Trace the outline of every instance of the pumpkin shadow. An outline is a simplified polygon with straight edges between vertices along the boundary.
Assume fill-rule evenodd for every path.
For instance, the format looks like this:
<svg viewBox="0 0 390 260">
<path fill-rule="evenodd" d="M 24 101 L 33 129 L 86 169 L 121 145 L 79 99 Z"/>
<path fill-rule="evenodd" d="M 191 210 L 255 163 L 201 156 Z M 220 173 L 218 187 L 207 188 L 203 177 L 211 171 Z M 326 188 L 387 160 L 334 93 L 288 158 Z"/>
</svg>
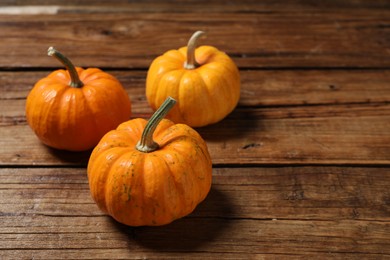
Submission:
<svg viewBox="0 0 390 260">
<path fill-rule="evenodd" d="M 222 142 L 227 141 L 231 139 L 239 138 L 246 135 L 251 132 L 258 131 L 259 126 L 258 123 L 259 116 L 258 111 L 238 108 L 221 121 L 211 125 L 199 128 L 196 128 L 196 130 L 202 137 L 206 141 L 211 141 L 216 142 L 220 141 Z"/>
<path fill-rule="evenodd" d="M 86 166 L 88 163 L 89 158 L 92 152 L 92 150 L 85 151 L 81 152 L 76 152 L 61 150 L 56 149 L 42 144 L 42 145 L 46 147 L 47 152 L 63 163 L 80 166 Z"/>
<path fill-rule="evenodd" d="M 121 224 L 113 220 L 114 224 L 120 232 L 125 233 L 131 241 L 143 247 L 156 251 L 192 251 L 216 240 L 232 223 L 229 218 L 232 214 L 232 207 L 227 199 L 226 195 L 220 191 L 212 188 L 207 198 L 197 207 L 193 213 L 188 216 L 164 226 L 152 227 L 129 227 Z"/>
</svg>

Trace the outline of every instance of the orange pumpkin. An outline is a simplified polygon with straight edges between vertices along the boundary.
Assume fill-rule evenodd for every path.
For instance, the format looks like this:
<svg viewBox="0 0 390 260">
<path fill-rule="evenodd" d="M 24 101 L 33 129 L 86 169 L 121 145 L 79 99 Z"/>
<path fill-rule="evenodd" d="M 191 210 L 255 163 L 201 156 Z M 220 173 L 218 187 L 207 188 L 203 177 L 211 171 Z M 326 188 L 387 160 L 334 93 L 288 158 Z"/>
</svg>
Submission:
<svg viewBox="0 0 390 260">
<path fill-rule="evenodd" d="M 198 30 L 191 38 L 188 43 L 187 47 L 183 47 L 177 50 L 171 50 L 156 58 L 152 63 L 148 71 L 146 85 L 146 95 L 150 106 L 154 109 L 160 106 L 167 97 L 171 96 L 178 101 L 178 105 L 169 113 L 168 118 L 177 123 L 185 123 L 193 127 L 199 127 L 218 122 L 228 115 L 237 105 L 240 95 L 240 75 L 237 67 L 228 55 L 211 46 L 202 46 L 195 49 L 197 39 L 204 33 Z"/>
<path fill-rule="evenodd" d="M 187 125 L 174 123 L 167 119 L 162 119 L 175 102 L 174 100 L 169 98 L 151 118 L 148 122 L 140 118 L 131 120 L 123 123 L 116 129 L 106 134 L 92 152 L 88 165 L 88 177 L 91 194 L 100 209 L 110 215 L 119 222 L 132 226 L 153 226 L 167 224 L 192 212 L 199 203 L 204 200 L 210 190 L 211 184 L 212 165 L 206 144 L 197 132 Z"/>
<path fill-rule="evenodd" d="M 71 62 L 63 55 L 51 46 L 48 51 L 49 56 L 54 56 L 64 64 L 67 70 L 57 70 L 37 82 L 27 97 L 26 106 L 26 114 L 27 122 L 41 141 L 47 145 L 54 148 L 72 151 L 81 151 L 93 148 L 99 141 L 104 134 L 111 130 L 116 128 L 119 124 L 129 119 L 131 114 L 131 102 L 126 92 L 119 81 L 115 77 L 96 68 L 83 69 L 78 67 L 76 69 Z"/>
</svg>

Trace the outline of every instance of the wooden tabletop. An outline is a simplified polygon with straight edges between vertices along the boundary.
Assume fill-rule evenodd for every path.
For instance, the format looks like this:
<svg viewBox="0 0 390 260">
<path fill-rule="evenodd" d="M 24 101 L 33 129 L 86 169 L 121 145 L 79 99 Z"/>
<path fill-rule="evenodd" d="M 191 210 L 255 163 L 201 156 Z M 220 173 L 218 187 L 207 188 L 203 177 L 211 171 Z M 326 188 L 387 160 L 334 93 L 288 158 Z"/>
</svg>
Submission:
<svg viewBox="0 0 390 260">
<path fill-rule="evenodd" d="M 64 1 L 44 0 L 1 1 L 0 17 L 0 259 L 244 259 L 283 258 L 379 259 L 390 258 L 390 1 L 340 1 L 263 1 L 175 0 L 167 2 L 157 0 L 135 1 L 72 0 Z M 212 45 L 225 52 L 235 61 L 240 70 L 242 86 L 240 103 L 229 116 L 217 124 L 196 129 L 206 141 L 213 161 L 213 184 L 208 197 L 189 216 L 162 227 L 126 227 L 100 211 L 90 196 L 86 168 L 90 152 L 73 153 L 49 149 L 39 141 L 27 124 L 25 117 L 26 97 L 35 82 L 61 66 L 46 54 L 47 47 L 53 46 L 67 54 L 75 64 L 85 67 L 98 67 L 114 75 L 122 82 L 132 102 L 133 117 L 149 118 L 152 112 L 145 98 L 145 79 L 148 67 L 154 58 L 169 50 L 185 46 L 189 37 L 197 30 L 207 31 L 207 38 L 202 38 L 202 44 Z"/>
</svg>

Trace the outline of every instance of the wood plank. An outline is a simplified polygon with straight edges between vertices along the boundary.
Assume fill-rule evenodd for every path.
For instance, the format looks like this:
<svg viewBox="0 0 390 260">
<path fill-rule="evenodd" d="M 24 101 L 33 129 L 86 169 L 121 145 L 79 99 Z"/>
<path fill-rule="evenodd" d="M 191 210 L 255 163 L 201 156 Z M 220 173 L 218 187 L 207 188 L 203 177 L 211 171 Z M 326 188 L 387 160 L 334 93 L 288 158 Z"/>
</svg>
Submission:
<svg viewBox="0 0 390 260">
<path fill-rule="evenodd" d="M 45 54 L 48 47 L 54 45 L 70 57 L 78 66 L 94 66 L 114 68 L 147 68 L 153 59 L 170 49 L 175 49 L 185 45 L 190 35 L 197 30 L 205 30 L 209 36 L 201 43 L 212 45 L 228 53 L 237 63 L 242 68 L 316 67 L 337 68 L 355 67 L 364 68 L 368 67 L 389 68 L 390 64 L 386 22 L 390 22 L 390 12 L 388 8 L 360 9 L 328 9 L 321 7 L 312 12 L 297 12 L 279 13 L 275 7 L 274 11 L 233 13 L 215 12 L 205 16 L 199 24 L 199 14 L 167 12 L 163 13 L 136 12 L 131 14 L 113 13 L 68 14 L 46 15 L 0 15 L 0 24 L 2 28 L 2 39 L 0 43 L 1 67 L 5 68 L 32 67 L 55 67 L 59 64 Z M 164 37 L 158 32 L 165 32 Z M 177 7 L 172 4 L 171 9 Z"/>
<path fill-rule="evenodd" d="M 390 144 L 390 104 L 377 104 L 324 106 L 305 106 L 278 108 L 238 108 L 224 120 L 217 124 L 197 129 L 207 143 L 214 165 L 249 164 L 257 165 L 266 164 L 389 164 Z M 80 153 L 71 153 L 49 149 L 40 143 L 26 123 L 24 117 L 24 100 L 2 100 L 0 103 L 3 113 L 1 120 L 0 159 L 0 165 L 86 165 L 90 152 Z M 132 115 L 148 118 L 150 113 Z M 145 103 L 143 107 L 150 109 Z"/>
<path fill-rule="evenodd" d="M 336 104 L 367 103 L 390 102 L 390 70 L 240 70 L 242 84 L 241 97 L 239 103 L 239 107 L 254 106 L 270 106 Z M 0 100 L 5 99 L 25 99 L 34 84 L 40 79 L 48 75 L 49 71 L 4 71 L 0 73 Z M 133 102 L 135 112 L 140 113 L 149 113 L 145 100 L 145 88 L 146 70 L 139 70 L 113 71 L 109 70 L 107 72 L 117 77 L 127 91 Z"/>
<path fill-rule="evenodd" d="M 226 256 L 233 259 L 237 256 L 251 258 L 261 255 L 274 256 L 292 255 L 297 256 L 323 255 L 339 257 L 348 255 L 357 254 L 362 257 L 383 257 L 390 256 L 390 238 L 389 191 L 390 175 L 387 168 L 374 167 L 278 167 L 262 168 L 223 168 L 213 169 L 213 190 L 204 202 L 190 216 L 163 227 L 151 227 L 131 228 L 123 226 L 100 214 L 83 213 L 83 205 L 80 200 L 92 200 L 86 193 L 75 191 L 81 188 L 86 191 L 88 187 L 84 169 L 26 168 L 0 169 L 0 191 L 7 190 L 6 185 L 12 185 L 9 192 L 3 193 L 0 197 L 0 205 L 8 204 L 0 210 L 0 256 L 6 258 L 14 256 L 15 252 L 21 252 L 20 256 L 41 257 L 47 256 L 48 252 L 71 256 L 83 256 L 95 250 L 90 256 L 97 259 L 116 253 L 118 258 L 149 256 L 154 257 L 172 256 L 179 259 L 183 252 L 197 257 L 210 256 Z M 30 211 L 21 210 L 15 213 L 16 207 L 9 206 L 9 203 L 24 204 L 31 206 Z M 51 204 L 57 209 L 52 212 L 42 212 L 37 204 Z M 23 196 L 17 194 L 22 190 L 31 190 Z M 66 197 L 62 196 L 64 190 L 70 191 Z M 252 187 L 254 194 L 245 195 Z M 49 195 L 59 193 L 59 198 Z M 43 193 L 47 199 L 40 200 Z M 101 252 L 103 256 L 94 256 Z M 247 205 L 253 203 L 252 207 Z"/>
<path fill-rule="evenodd" d="M 0 257 L 15 259 L 23 258 L 24 259 L 50 259 L 54 256 L 60 259 L 92 259 L 96 260 L 101 259 L 154 259 L 158 260 L 163 259 L 180 259 L 187 258 L 205 260 L 211 260 L 215 259 L 216 255 L 221 258 L 229 260 L 239 260 L 258 259 L 258 257 L 262 257 L 261 254 L 250 254 L 245 252 L 235 253 L 230 252 L 226 253 L 222 252 L 215 253 L 207 252 L 187 252 L 183 253 L 155 251 L 152 249 L 148 251 L 134 252 L 130 246 L 129 248 L 113 249 L 102 249 L 98 248 L 90 249 L 72 249 L 30 250 L 4 250 L 0 251 Z M 342 258 L 343 260 L 345 256 L 354 255 L 341 253 Z M 291 254 L 284 254 L 284 256 L 291 256 Z M 269 256 L 269 254 L 264 254 L 263 257 Z M 278 256 L 283 256 L 283 254 L 275 254 Z M 370 254 L 363 254 L 366 256 L 370 256 Z M 333 256 L 338 255 L 333 253 L 331 255 Z M 327 252 L 326 256 L 330 256 Z M 316 256 L 320 256 L 318 253 Z"/>
<path fill-rule="evenodd" d="M 112 232 L 100 232 L 98 226 L 95 232 L 64 233 L 2 234 L 0 241 L 0 248 L 4 250 L 37 249 L 51 250 L 60 248 L 69 249 L 127 249 L 133 253 L 148 251 L 171 252 L 204 252 L 216 254 L 220 252 L 233 253 L 257 254 L 261 252 L 269 254 L 288 254 L 323 253 L 330 252 L 341 253 L 376 254 L 380 256 L 390 256 L 389 241 L 387 234 L 390 230 L 388 223 L 376 222 L 364 223 L 357 221 L 277 221 L 241 220 L 223 221 L 216 219 L 184 219 L 170 225 L 157 228 L 149 228 L 131 229 L 111 223 Z"/>
<path fill-rule="evenodd" d="M 97 249 L 80 249 L 74 250 L 70 249 L 62 250 L 20 250 L 0 251 L 0 256 L 8 257 L 12 259 L 21 257 L 30 259 L 50 259 L 54 255 L 61 259 L 158 259 L 180 259 L 187 258 L 199 260 L 205 259 L 209 260 L 213 260 L 217 257 L 220 259 L 236 260 L 261 259 L 294 259 L 311 258 L 343 260 L 346 259 L 359 259 L 359 258 L 376 260 L 375 259 L 387 258 L 387 255 L 374 253 L 338 252 L 329 251 L 327 252 L 308 252 L 304 251 L 296 253 L 277 253 L 279 252 L 269 253 L 248 254 L 244 252 L 236 253 L 230 253 L 220 252 L 216 253 L 204 252 L 187 252 L 183 253 L 154 251 L 150 252 L 136 252 L 132 251 L 127 248 L 121 249 L 109 249 L 111 250 L 95 248 Z"/>
<path fill-rule="evenodd" d="M 50 0 L 8 0 L 0 5 L 0 26 L 3 32 L 0 47 L 0 197 L 0 259 L 184 259 L 256 259 L 273 258 L 312 259 L 383 259 L 390 258 L 390 132 L 390 40 L 388 36 L 390 19 L 390 2 L 386 0 L 375 1 L 345 0 L 322 3 L 300 0 L 295 2 L 246 0 L 229 2 L 218 0 L 127 1 L 79 0 L 60 1 Z M 123 82 L 133 102 L 133 117 L 149 117 L 152 112 L 145 99 L 144 92 L 146 70 L 152 59 L 166 50 L 183 46 L 192 32 L 199 29 L 207 31 L 209 36 L 201 42 L 214 45 L 229 54 L 240 67 L 243 85 L 239 106 L 221 123 L 197 129 L 207 142 L 213 159 L 213 185 L 208 197 L 190 215 L 167 226 L 131 228 L 118 223 L 100 211 L 90 197 L 85 165 L 91 152 L 71 153 L 53 150 L 42 145 L 27 126 L 24 113 L 25 98 L 33 83 L 60 65 L 45 55 L 48 45 L 55 45 L 79 65 L 100 67 L 111 72 Z"/>
<path fill-rule="evenodd" d="M 319 220 L 330 219 L 335 221 L 348 220 L 375 221 L 390 221 L 390 194 L 388 188 L 390 181 L 390 169 L 379 167 L 292 167 L 281 167 L 218 168 L 213 168 L 213 183 L 212 188 L 207 198 L 188 218 L 203 218 L 285 220 L 297 219 L 302 220 Z M 101 219 L 104 214 L 96 207 L 89 194 L 89 190 L 85 168 L 0 168 L 0 216 L 3 220 L 0 224 L 0 233 L 9 231 L 10 223 L 16 219 L 18 224 L 14 229 L 26 232 L 39 232 L 39 226 L 46 225 L 44 219 L 50 219 L 55 222 L 57 218 L 76 218 L 80 220 L 91 218 Z M 71 232 L 67 226 L 63 231 Z M 82 232 L 75 227 L 74 232 Z M 46 227 L 51 229 L 61 227 Z"/>
<path fill-rule="evenodd" d="M 301 157 L 302 163 L 351 163 L 355 161 L 362 163 L 372 163 L 367 155 L 371 153 L 378 163 L 386 163 L 388 147 L 382 144 L 381 137 L 389 138 L 385 129 L 389 126 L 386 120 L 389 86 L 387 83 L 390 77 L 389 71 L 251 71 L 242 71 L 243 85 L 242 94 L 238 110 L 225 120 L 216 125 L 199 130 L 208 141 L 216 164 L 231 163 L 238 163 L 243 154 L 249 155 L 246 163 L 287 163 L 292 160 L 295 164 Z M 86 164 L 89 153 L 79 154 L 58 153 L 52 150 L 48 150 L 40 144 L 25 125 L 24 110 L 24 99 L 34 82 L 49 72 L 1 72 L 0 77 L 0 108 L 1 114 L 0 118 L 1 132 L 3 136 L 2 153 L 1 164 L 28 164 L 32 162 L 36 164 Z M 112 73 L 123 83 L 133 101 L 134 117 L 149 117 L 152 112 L 145 100 L 144 93 L 145 71 L 113 71 Z M 351 105 L 330 107 L 322 106 L 311 107 L 271 108 L 257 109 L 246 111 L 244 107 L 296 105 L 305 104 L 363 103 L 367 102 L 365 106 Z M 346 121 L 340 117 L 348 117 L 361 115 L 369 118 L 353 119 L 352 126 L 347 126 L 342 136 L 331 137 L 327 135 L 337 133 L 335 129 L 327 134 L 327 130 L 334 125 L 342 128 L 337 131 L 342 131 Z M 350 131 L 354 134 L 348 140 L 362 139 L 351 148 L 347 142 L 336 143 L 344 137 L 348 136 Z M 251 138 L 239 136 L 231 140 L 234 129 L 247 132 Z M 360 153 L 360 157 L 352 157 L 345 161 L 344 156 L 349 150 Z M 252 120 L 256 119 L 269 128 L 266 132 L 262 125 L 253 125 Z M 336 147 L 335 154 L 325 152 L 326 147 Z M 342 161 L 333 161 L 338 154 L 343 157 Z M 300 147 L 297 137 L 308 146 Z M 327 117 L 324 119 L 315 119 L 314 116 Z M 220 129 L 225 129 L 223 136 L 219 133 Z M 335 122 L 328 118 L 336 115 Z M 319 130 L 317 121 L 324 126 Z M 312 158 L 322 150 L 318 155 L 321 159 Z M 311 127 L 318 128 L 310 134 Z M 267 145 L 262 148 L 257 144 L 262 143 Z M 25 145 L 24 149 L 19 145 L 22 141 Z M 380 131 L 372 131 L 376 127 Z M 303 117 L 302 122 L 296 121 Z M 376 157 L 376 152 L 382 155 Z M 357 133 L 362 126 L 361 133 Z M 371 139 L 364 138 L 371 135 Z M 216 140 L 214 136 L 221 136 Z M 369 104 L 374 101 L 378 104 Z M 300 130 L 304 133 L 297 134 Z M 326 153 L 325 158 L 321 153 Z"/>
<path fill-rule="evenodd" d="M 330 1 L 322 3 L 320 5 L 307 1 L 296 1 L 292 2 L 265 0 L 261 1 L 247 0 L 235 1 L 227 3 L 222 0 L 177 0 L 163 1 L 153 0 L 141 1 L 115 0 L 115 2 L 108 2 L 104 0 L 69 0 L 60 2 L 57 0 L 8 0 L 1 5 L 6 9 L 3 13 L 7 13 L 6 7 L 13 7 L 21 9 L 24 7 L 41 7 L 54 6 L 58 8 L 56 14 L 61 12 L 84 13 L 99 12 L 104 13 L 119 12 L 123 13 L 146 12 L 144 11 L 153 12 L 213 12 L 217 11 L 222 12 L 263 12 L 267 11 L 282 12 L 286 12 L 323 11 L 327 9 L 371 9 L 386 8 L 390 6 L 387 0 L 379 0 L 374 2 L 366 1 L 347 0 L 337 1 Z M 8 13 L 13 14 L 16 12 L 8 12 Z"/>
</svg>

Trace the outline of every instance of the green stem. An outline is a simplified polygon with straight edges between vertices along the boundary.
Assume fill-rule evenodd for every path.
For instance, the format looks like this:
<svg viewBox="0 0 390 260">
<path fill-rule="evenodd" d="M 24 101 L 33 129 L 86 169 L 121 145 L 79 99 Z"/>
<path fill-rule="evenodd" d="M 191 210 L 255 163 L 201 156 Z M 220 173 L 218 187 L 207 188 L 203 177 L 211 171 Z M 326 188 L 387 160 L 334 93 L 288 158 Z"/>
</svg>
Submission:
<svg viewBox="0 0 390 260">
<path fill-rule="evenodd" d="M 71 79 L 70 83 L 69 84 L 71 87 L 80 88 L 84 85 L 82 81 L 80 80 L 79 76 L 75 67 L 72 63 L 68 58 L 58 51 L 53 47 L 49 47 L 48 51 L 48 55 L 51 56 L 53 56 L 61 62 L 66 68 L 69 72 Z"/>
<path fill-rule="evenodd" d="M 159 145 L 153 140 L 153 135 L 156 128 L 160 122 L 166 115 L 176 103 L 176 100 L 170 97 L 168 97 L 155 113 L 152 115 L 145 127 L 142 134 L 141 139 L 136 146 L 137 151 L 146 152 L 144 153 L 152 152 L 158 149 Z"/>
<path fill-rule="evenodd" d="M 187 47 L 187 60 L 184 65 L 185 69 L 194 69 L 201 65 L 196 62 L 195 55 L 195 50 L 197 46 L 197 42 L 200 37 L 206 33 L 202 31 L 196 31 L 191 37 L 188 42 Z"/>
</svg>

